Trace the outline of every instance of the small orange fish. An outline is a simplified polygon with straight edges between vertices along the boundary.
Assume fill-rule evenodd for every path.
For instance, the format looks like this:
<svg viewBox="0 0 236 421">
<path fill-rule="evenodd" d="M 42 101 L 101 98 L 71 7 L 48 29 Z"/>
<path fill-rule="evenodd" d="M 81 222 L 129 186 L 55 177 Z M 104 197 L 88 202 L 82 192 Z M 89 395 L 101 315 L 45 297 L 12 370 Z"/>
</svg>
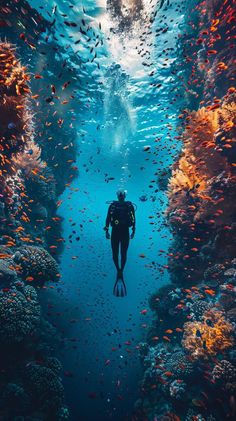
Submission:
<svg viewBox="0 0 236 421">
<path fill-rule="evenodd" d="M 207 289 L 205 290 L 204 290 L 206 294 L 213 296 L 215 295 L 215 291 L 211 289 Z"/>
<path fill-rule="evenodd" d="M 207 55 L 217 54 L 217 50 L 209 50 L 207 53 Z"/>
<path fill-rule="evenodd" d="M 170 338 L 166 336 L 163 336 L 163 339 L 169 342 L 171 342 Z"/>
<path fill-rule="evenodd" d="M 140 315 L 141 314 L 145 315 L 146 314 L 148 310 L 146 309 L 144 309 L 140 311 Z"/>
<path fill-rule="evenodd" d="M 31 242 L 32 240 L 30 238 L 26 237 L 20 237 L 20 239 L 24 242 Z"/>
<path fill-rule="evenodd" d="M 184 304 L 179 304 L 175 307 L 178 309 L 185 307 L 184 306 Z"/>
<path fill-rule="evenodd" d="M 21 226 L 19 226 L 16 230 L 15 228 L 15 232 L 25 231 L 23 230 L 25 229 Z"/>
<path fill-rule="evenodd" d="M 58 200 L 60 201 L 56 201 L 58 202 L 56 204 L 58 208 L 63 202 L 63 200 Z"/>
<path fill-rule="evenodd" d="M 173 373 L 169 371 L 167 371 L 163 373 L 165 376 L 169 377 L 173 376 Z"/>
<path fill-rule="evenodd" d="M 37 237 L 35 239 L 40 242 L 44 242 L 43 241 L 41 238 Z"/>
<path fill-rule="evenodd" d="M 169 329 L 168 328 L 165 332 L 165 333 L 172 334 L 173 332 L 173 330 Z"/>
<path fill-rule="evenodd" d="M 11 257 L 11 255 L 5 253 L 1 253 L 0 255 L 0 259 L 6 259 Z"/>
<path fill-rule="evenodd" d="M 38 170 L 36 169 L 32 169 L 31 171 L 34 175 L 38 175 Z"/>
</svg>

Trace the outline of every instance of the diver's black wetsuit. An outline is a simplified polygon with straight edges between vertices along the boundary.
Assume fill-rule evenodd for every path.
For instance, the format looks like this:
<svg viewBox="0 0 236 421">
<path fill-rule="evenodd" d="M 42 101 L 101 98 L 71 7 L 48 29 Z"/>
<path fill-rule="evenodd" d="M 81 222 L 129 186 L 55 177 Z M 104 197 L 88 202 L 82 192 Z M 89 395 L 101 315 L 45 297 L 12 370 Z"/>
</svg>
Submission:
<svg viewBox="0 0 236 421">
<path fill-rule="evenodd" d="M 129 231 L 129 227 L 132 227 L 132 233 L 134 236 L 135 228 L 135 213 L 134 208 L 132 203 L 124 201 L 122 202 L 118 201 L 114 201 L 110 206 L 108 210 L 106 221 L 106 229 L 108 230 L 110 224 L 112 226 L 111 241 L 112 250 L 113 256 L 113 260 L 116 267 L 117 271 L 121 270 L 123 272 L 126 263 L 127 257 L 127 251 L 128 249 L 130 236 Z M 119 269 L 119 250 L 121 254 L 121 265 Z M 118 213 L 120 217 L 117 217 L 117 208 L 120 208 Z"/>
<path fill-rule="evenodd" d="M 127 252 L 129 244 L 129 228 L 128 226 L 122 225 L 123 226 L 116 227 L 116 226 L 112 228 L 111 238 L 111 242 L 113 257 L 113 261 L 118 271 L 119 267 L 119 263 L 118 259 L 119 253 L 119 248 L 120 246 L 121 258 L 121 269 L 123 272 L 127 258 Z"/>
</svg>

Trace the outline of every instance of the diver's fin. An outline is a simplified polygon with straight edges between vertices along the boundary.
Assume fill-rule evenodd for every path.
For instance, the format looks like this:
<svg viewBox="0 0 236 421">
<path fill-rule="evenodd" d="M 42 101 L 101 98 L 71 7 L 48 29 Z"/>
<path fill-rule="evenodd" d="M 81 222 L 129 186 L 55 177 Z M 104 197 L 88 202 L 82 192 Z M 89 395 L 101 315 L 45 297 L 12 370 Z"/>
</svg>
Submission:
<svg viewBox="0 0 236 421">
<path fill-rule="evenodd" d="M 122 279 L 118 279 L 115 283 L 113 291 L 113 294 L 117 297 L 123 297 L 127 295 L 127 292 L 125 284 L 123 280 Z"/>
<path fill-rule="evenodd" d="M 118 296 L 119 296 L 118 293 L 118 286 L 117 288 L 118 283 L 118 279 L 117 279 L 114 285 L 113 291 L 113 295 Z"/>
<path fill-rule="evenodd" d="M 121 286 L 120 284 L 120 289 L 121 297 L 123 297 L 127 295 L 126 286 L 123 280 L 120 282 Z"/>
<path fill-rule="evenodd" d="M 123 284 L 124 297 L 125 296 L 127 296 L 127 291 L 125 283 L 123 279 L 122 278 Z"/>
</svg>

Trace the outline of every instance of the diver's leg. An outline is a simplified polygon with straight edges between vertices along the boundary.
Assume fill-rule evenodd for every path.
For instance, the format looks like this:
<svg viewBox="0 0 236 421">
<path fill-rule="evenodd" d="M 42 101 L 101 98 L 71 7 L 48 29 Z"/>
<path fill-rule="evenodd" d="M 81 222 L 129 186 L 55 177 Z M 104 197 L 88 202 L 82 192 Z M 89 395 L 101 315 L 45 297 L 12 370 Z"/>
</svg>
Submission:
<svg viewBox="0 0 236 421">
<path fill-rule="evenodd" d="M 121 242 L 121 269 L 122 273 L 125 266 L 127 258 L 127 252 L 129 244 L 129 230 L 126 230 L 128 231 L 124 233 Z"/>
<path fill-rule="evenodd" d="M 119 238 L 115 233 L 113 229 L 111 236 L 111 243 L 113 258 L 114 263 L 116 267 L 117 271 L 119 271 L 119 264 L 118 260 L 119 250 Z"/>
</svg>

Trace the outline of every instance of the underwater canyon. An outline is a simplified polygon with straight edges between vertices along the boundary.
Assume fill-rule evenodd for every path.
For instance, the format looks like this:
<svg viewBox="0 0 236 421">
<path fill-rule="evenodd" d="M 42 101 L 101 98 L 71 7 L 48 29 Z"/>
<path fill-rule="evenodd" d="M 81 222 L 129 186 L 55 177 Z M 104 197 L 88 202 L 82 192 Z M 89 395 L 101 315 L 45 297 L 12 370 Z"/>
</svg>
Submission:
<svg viewBox="0 0 236 421">
<path fill-rule="evenodd" d="M 215 421 L 234 420 L 236 415 L 236 359 L 235 346 L 236 312 L 236 214 L 235 49 L 235 0 L 44 0 L 0 0 L 0 368 L 0 421 Z M 127 296 L 114 296 L 113 289 L 116 278 L 109 235 L 104 227 L 108 208 L 114 203 L 117 191 L 122 191 L 133 204 L 136 218 L 134 237 L 130 239 L 124 274 Z"/>
</svg>

